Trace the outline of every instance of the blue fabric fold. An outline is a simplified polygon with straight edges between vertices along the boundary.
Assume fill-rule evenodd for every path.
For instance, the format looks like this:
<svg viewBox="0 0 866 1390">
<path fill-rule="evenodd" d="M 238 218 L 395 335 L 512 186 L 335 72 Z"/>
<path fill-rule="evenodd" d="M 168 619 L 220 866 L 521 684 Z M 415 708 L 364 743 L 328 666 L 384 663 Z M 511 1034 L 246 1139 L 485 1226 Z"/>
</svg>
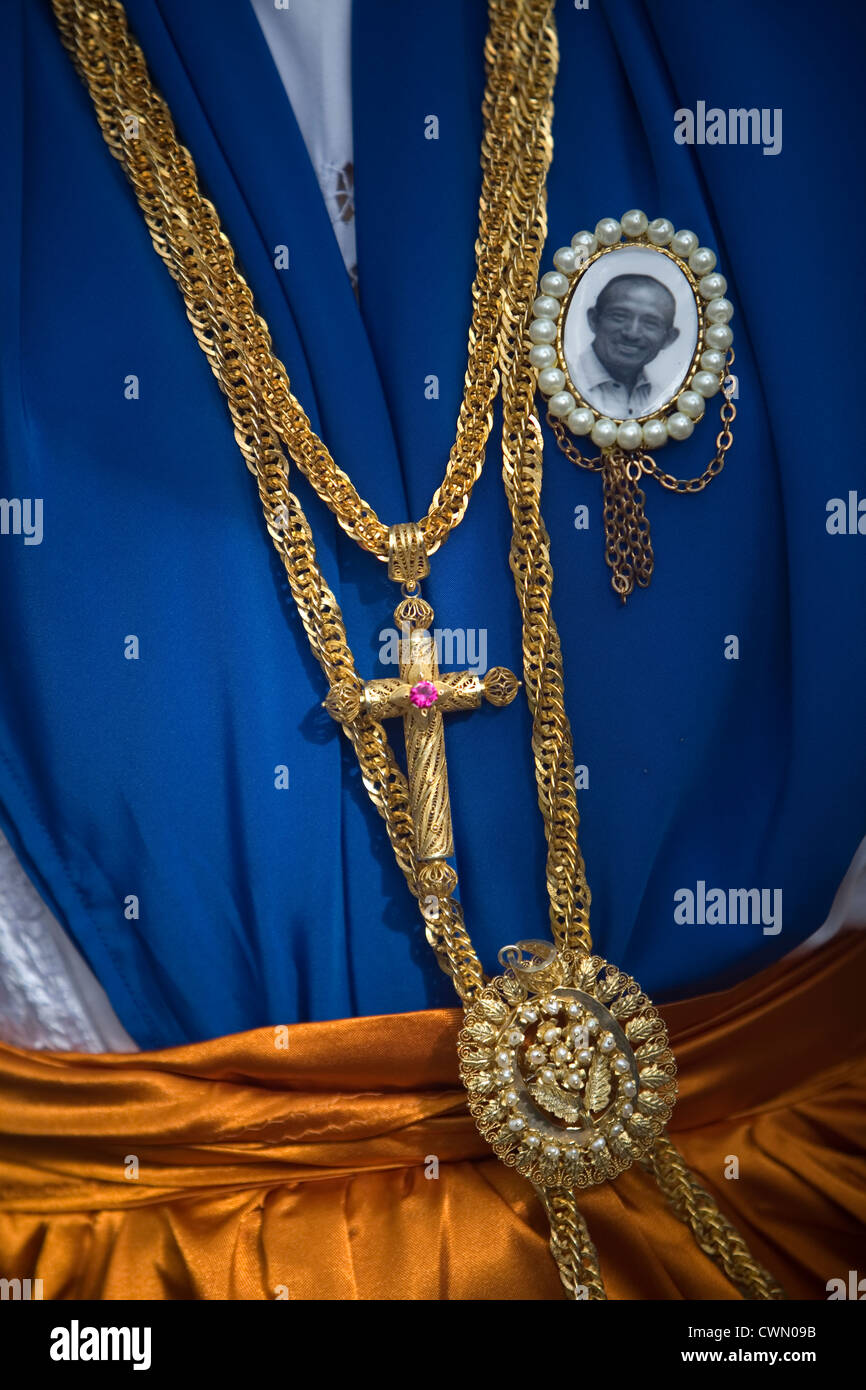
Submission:
<svg viewBox="0 0 866 1390">
<path fill-rule="evenodd" d="M 0 206 L 0 496 L 44 499 L 43 544 L 0 535 L 0 822 L 38 888 L 91 964 L 126 1028 L 142 1047 L 160 1047 L 265 1025 L 453 1003 L 346 742 L 320 706 L 326 692 L 262 522 L 255 486 L 238 454 L 224 401 L 52 23 L 48 1 L 7 0 L 0 97 L 4 149 Z M 604 565 L 600 480 L 571 466 L 547 434 L 544 495 L 576 758 L 589 772 L 579 797 L 596 947 L 662 1001 L 734 982 L 783 955 L 820 924 L 864 830 L 864 536 L 827 533 L 827 501 L 866 486 L 853 418 L 862 377 L 859 343 L 863 191 L 848 162 L 845 132 L 855 131 L 863 17 L 852 4 L 814 13 L 776 0 L 734 0 L 707 29 L 667 0 L 596 0 L 584 11 L 559 1 L 560 49 L 545 265 L 574 232 L 635 205 L 689 227 L 717 251 L 733 304 L 739 395 L 734 447 L 722 476 L 694 497 L 645 488 L 657 566 L 651 587 L 620 608 Z M 299 398 L 336 459 L 388 523 L 424 512 L 452 447 L 465 370 L 478 209 L 485 6 L 453 0 L 429 8 L 362 1 L 353 8 L 352 65 L 360 305 L 354 297 L 296 121 L 250 6 L 222 0 L 128 0 L 129 20 L 219 213 Z M 546 933 L 545 850 L 524 701 L 449 719 L 446 733 L 461 895 L 471 933 L 488 969 L 503 943 Z M 520 621 L 507 560 L 510 524 L 499 475 L 497 416 L 486 469 L 464 521 L 435 559 L 427 591 L 440 627 L 485 632 L 488 664 L 521 665 Z M 349 541 L 295 469 L 294 477 L 363 675 L 374 675 L 396 597 L 384 567 Z M 783 150 L 675 143 L 674 111 L 700 102 L 783 110 Z M 782 890 L 783 930 L 675 921 L 675 894 L 698 886 Z M 681 476 L 701 473 L 715 446 L 714 406 L 705 423 L 659 458 Z M 589 530 L 574 527 L 577 505 L 589 506 Z M 727 636 L 739 637 L 739 660 L 724 659 Z M 427 116 L 438 116 L 439 140 L 424 139 Z M 277 247 L 289 247 L 289 268 L 274 267 Z"/>
</svg>

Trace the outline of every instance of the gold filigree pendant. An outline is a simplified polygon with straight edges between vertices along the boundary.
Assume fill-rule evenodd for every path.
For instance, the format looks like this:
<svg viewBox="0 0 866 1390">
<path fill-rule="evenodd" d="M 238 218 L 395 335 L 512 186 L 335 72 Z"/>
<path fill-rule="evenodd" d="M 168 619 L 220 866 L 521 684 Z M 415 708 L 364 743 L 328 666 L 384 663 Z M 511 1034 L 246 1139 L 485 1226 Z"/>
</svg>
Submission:
<svg viewBox="0 0 866 1390">
<path fill-rule="evenodd" d="M 522 941 L 498 954 L 506 972 L 490 981 L 467 1009 L 458 1044 L 461 1078 L 469 1094 L 469 1108 L 483 1137 L 503 1161 L 542 1188 L 584 1188 L 613 1178 L 649 1153 L 670 1117 L 676 1098 L 676 1067 L 664 1022 L 634 979 L 599 957 L 563 950 L 543 941 Z"/>
</svg>

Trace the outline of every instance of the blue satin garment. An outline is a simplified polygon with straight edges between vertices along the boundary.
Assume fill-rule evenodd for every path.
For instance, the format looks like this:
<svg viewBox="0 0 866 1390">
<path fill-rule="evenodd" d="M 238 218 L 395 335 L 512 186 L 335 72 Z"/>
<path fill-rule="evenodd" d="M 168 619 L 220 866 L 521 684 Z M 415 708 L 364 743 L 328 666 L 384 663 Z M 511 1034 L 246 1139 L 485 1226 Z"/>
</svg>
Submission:
<svg viewBox="0 0 866 1390">
<path fill-rule="evenodd" d="M 453 1004 L 346 741 L 321 707 L 324 679 L 311 656 L 215 381 L 52 23 L 47 0 L 5 0 L 2 62 L 2 497 L 44 499 L 43 544 L 0 535 L 0 820 L 36 886 L 80 947 L 135 1041 L 147 1049 L 277 1023 Z M 596 948 L 662 1000 L 723 986 L 764 967 L 818 928 L 864 830 L 866 536 L 827 534 L 827 500 L 866 490 L 859 431 L 863 192 L 849 165 L 848 136 L 859 127 L 861 17 L 855 6 L 815 9 L 778 0 L 736 0 L 699 21 L 670 0 L 592 0 L 587 11 L 559 1 L 560 45 L 546 264 L 575 231 L 634 206 L 669 218 L 717 249 L 733 302 L 739 397 L 734 446 L 723 474 L 701 495 L 678 497 L 646 484 L 657 569 L 651 587 L 618 604 L 604 563 L 600 479 L 572 467 L 547 434 L 544 496 L 576 759 L 590 783 L 579 795 Z M 387 523 L 424 514 L 450 451 L 465 372 L 476 232 L 486 7 L 478 0 L 442 0 L 434 7 L 358 0 L 353 21 L 353 96 L 360 309 L 353 295 L 298 127 L 251 8 L 237 0 L 128 0 L 129 20 L 196 162 L 313 426 Z M 524 698 L 508 708 L 449 717 L 446 732 L 461 898 L 486 969 L 504 943 L 547 934 L 545 855 Z M 519 615 L 506 556 L 510 532 L 495 434 L 466 519 L 435 558 L 426 591 L 442 628 L 486 629 L 488 663 L 521 668 Z M 397 595 L 382 565 L 347 539 L 296 469 L 293 475 L 363 675 L 387 674 L 377 656 Z M 783 109 L 783 150 L 675 143 L 674 111 L 697 105 Z M 706 887 L 782 889 L 784 926 L 677 924 L 674 893 Z M 716 400 L 689 442 L 668 446 L 663 463 L 684 477 L 702 472 L 714 448 Z M 424 139 L 426 115 L 439 116 L 439 140 Z M 589 530 L 574 527 L 577 505 L 589 505 Z M 724 659 L 727 636 L 739 637 L 739 660 Z M 439 377 L 439 399 L 424 398 L 428 375 Z M 125 399 L 125 378 L 136 375 L 140 398 Z M 123 656 L 129 635 L 139 638 L 139 660 Z M 279 245 L 290 249 L 288 270 L 273 265 Z M 141 915 L 128 921 L 123 904 L 134 894 Z M 274 785 L 277 766 L 289 767 L 289 788 Z"/>
</svg>

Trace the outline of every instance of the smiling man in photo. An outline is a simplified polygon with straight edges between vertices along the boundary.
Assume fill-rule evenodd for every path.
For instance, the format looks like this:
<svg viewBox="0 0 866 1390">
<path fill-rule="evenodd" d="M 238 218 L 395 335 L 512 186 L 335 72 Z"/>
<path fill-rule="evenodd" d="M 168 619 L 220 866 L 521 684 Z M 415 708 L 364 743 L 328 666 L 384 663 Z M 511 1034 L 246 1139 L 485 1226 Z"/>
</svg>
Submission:
<svg viewBox="0 0 866 1390">
<path fill-rule="evenodd" d="M 587 310 L 587 320 L 594 335 L 593 343 L 579 356 L 576 384 L 589 403 L 615 420 L 637 417 L 649 412 L 652 401 L 658 397 L 659 387 L 646 374 L 645 367 L 678 338 L 680 332 L 674 325 L 676 305 L 673 293 L 659 280 L 647 275 L 625 274 L 613 278 L 601 289 L 595 304 Z"/>
</svg>

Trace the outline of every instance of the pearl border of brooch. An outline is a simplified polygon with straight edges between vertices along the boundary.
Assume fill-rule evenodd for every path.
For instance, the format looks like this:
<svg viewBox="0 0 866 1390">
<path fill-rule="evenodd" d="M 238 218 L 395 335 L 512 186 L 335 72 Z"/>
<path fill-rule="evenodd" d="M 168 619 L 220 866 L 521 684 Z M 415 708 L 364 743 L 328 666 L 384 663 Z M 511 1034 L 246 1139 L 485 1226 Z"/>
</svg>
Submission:
<svg viewBox="0 0 866 1390">
<path fill-rule="evenodd" d="M 656 450 L 670 440 L 687 440 L 705 412 L 706 402 L 721 390 L 728 375 L 729 353 L 734 337 L 729 323 L 735 309 L 726 296 L 727 280 L 716 270 L 717 256 L 711 248 L 700 244 L 697 235 L 689 230 L 676 231 L 669 219 L 657 218 L 650 223 L 644 213 L 636 209 L 623 214 L 622 219 L 601 218 L 593 232 L 577 232 L 568 247 L 560 247 L 553 256 L 554 268 L 542 275 L 529 330 L 529 360 L 537 372 L 538 387 L 552 416 L 561 420 L 575 437 L 588 437 L 601 449 L 618 447 L 624 451 Z M 697 341 L 690 365 L 676 392 L 650 415 L 620 421 L 604 415 L 583 399 L 570 377 L 562 345 L 563 330 L 571 299 L 583 275 L 604 256 L 637 245 L 669 257 L 683 274 L 695 298 L 698 321 Z"/>
</svg>

